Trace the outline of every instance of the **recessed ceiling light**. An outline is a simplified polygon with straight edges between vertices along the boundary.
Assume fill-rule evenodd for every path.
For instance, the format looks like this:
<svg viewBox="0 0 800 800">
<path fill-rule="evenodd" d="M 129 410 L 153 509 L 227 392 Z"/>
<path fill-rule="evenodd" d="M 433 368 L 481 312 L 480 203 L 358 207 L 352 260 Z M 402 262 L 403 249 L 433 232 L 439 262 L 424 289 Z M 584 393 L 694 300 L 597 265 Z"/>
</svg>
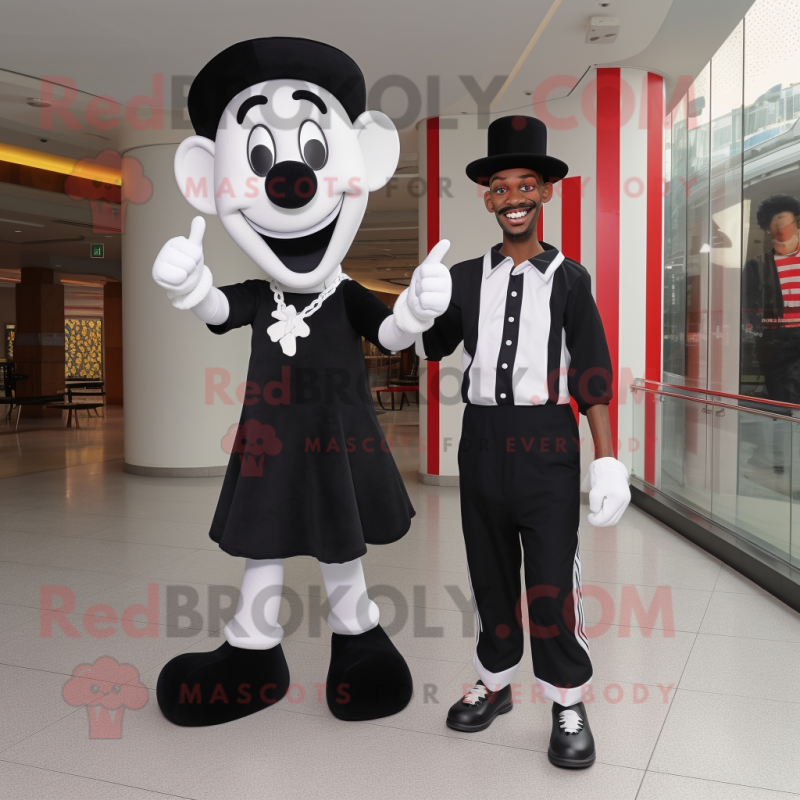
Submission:
<svg viewBox="0 0 800 800">
<path fill-rule="evenodd" d="M 15 230 L 15 233 L 20 233 L 23 231 L 19 230 Z"/>
<path fill-rule="evenodd" d="M 37 108 L 48 108 L 52 106 L 52 103 L 46 100 L 39 98 L 32 97 L 27 99 L 27 104 L 32 107 Z"/>
</svg>

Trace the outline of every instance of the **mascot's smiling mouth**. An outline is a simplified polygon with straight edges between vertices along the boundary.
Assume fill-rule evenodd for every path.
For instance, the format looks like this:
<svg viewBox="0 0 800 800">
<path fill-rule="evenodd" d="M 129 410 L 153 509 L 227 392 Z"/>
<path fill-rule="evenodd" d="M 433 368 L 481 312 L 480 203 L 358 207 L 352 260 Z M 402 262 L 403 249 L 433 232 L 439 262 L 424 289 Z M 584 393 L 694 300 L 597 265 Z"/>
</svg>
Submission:
<svg viewBox="0 0 800 800">
<path fill-rule="evenodd" d="M 344 201 L 344 194 L 333 211 L 317 224 L 306 229 L 294 232 L 280 232 L 270 231 L 256 224 L 241 211 L 243 217 L 287 268 L 296 273 L 307 273 L 312 271 L 321 263 L 331 239 Z"/>
</svg>

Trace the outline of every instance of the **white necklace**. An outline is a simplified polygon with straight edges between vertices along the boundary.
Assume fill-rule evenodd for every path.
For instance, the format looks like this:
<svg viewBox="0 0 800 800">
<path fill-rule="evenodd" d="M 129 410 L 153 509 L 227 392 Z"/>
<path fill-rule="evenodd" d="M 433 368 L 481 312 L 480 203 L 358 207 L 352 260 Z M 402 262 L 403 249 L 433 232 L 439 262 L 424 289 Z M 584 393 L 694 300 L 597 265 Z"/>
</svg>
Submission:
<svg viewBox="0 0 800 800">
<path fill-rule="evenodd" d="M 305 320 L 317 311 L 323 303 L 336 289 L 342 281 L 350 279 L 345 273 L 340 273 L 332 283 L 326 288 L 304 309 L 298 313 L 293 305 L 287 306 L 284 301 L 283 291 L 275 281 L 270 282 L 270 287 L 273 293 L 277 308 L 271 315 L 279 321 L 268 327 L 267 332 L 273 342 L 279 342 L 284 354 L 290 357 L 296 355 L 296 338 L 309 336 L 311 330 Z"/>
</svg>

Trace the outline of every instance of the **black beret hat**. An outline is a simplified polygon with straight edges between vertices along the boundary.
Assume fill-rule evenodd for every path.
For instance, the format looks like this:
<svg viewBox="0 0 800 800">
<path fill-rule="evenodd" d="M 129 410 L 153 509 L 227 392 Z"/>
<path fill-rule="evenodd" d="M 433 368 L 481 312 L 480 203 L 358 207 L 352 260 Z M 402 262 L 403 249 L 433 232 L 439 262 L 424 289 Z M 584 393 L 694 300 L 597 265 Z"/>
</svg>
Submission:
<svg viewBox="0 0 800 800">
<path fill-rule="evenodd" d="M 248 40 L 232 45 L 214 57 L 204 66 L 191 85 L 188 97 L 189 115 L 196 133 L 213 140 L 225 107 L 238 93 L 255 84 L 274 79 L 293 79 L 311 82 L 327 90 L 337 98 L 353 122 L 366 108 L 366 88 L 363 74 L 357 64 L 345 53 L 327 44 L 302 38 L 284 37 L 272 37 Z"/>
</svg>

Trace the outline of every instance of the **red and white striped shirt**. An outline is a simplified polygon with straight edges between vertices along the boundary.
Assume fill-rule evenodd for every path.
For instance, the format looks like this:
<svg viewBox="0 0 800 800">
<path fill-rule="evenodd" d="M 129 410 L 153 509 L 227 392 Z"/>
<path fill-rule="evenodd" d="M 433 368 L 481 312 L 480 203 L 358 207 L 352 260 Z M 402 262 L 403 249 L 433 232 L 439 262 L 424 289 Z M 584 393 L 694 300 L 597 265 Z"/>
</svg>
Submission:
<svg viewBox="0 0 800 800">
<path fill-rule="evenodd" d="M 784 256 L 775 254 L 774 258 L 778 272 L 784 307 L 783 316 L 779 319 L 764 320 L 765 323 L 770 323 L 770 327 L 779 328 L 793 328 L 800 327 L 800 251 Z"/>
</svg>

